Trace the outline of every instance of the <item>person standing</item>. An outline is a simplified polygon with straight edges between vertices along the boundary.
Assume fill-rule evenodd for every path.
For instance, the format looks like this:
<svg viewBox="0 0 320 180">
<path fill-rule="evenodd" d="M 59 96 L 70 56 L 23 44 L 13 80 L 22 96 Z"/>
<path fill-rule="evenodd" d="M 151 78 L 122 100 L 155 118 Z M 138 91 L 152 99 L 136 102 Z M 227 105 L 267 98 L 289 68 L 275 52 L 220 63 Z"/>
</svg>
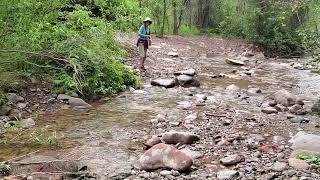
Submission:
<svg viewBox="0 0 320 180">
<path fill-rule="evenodd" d="M 143 25 L 140 27 L 139 32 L 139 36 L 137 44 L 139 50 L 140 58 L 140 70 L 145 70 L 144 64 L 147 57 L 147 51 L 149 47 L 151 44 L 151 35 L 149 26 L 152 24 L 152 20 L 150 18 L 146 18 L 143 22 Z"/>
</svg>

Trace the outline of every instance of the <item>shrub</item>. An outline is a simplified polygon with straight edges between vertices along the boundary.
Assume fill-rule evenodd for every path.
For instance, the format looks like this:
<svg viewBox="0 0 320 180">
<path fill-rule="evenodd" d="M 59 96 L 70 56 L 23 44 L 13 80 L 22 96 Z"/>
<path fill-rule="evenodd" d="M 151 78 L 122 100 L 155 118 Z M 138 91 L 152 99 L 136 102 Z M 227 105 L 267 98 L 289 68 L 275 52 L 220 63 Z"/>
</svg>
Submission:
<svg viewBox="0 0 320 180">
<path fill-rule="evenodd" d="M 0 52 L 0 58 L 7 60 L 0 65 L 8 71 L 30 71 L 33 73 L 40 73 L 48 75 L 58 90 L 63 91 L 73 90 L 78 92 L 87 97 L 95 95 L 108 95 L 122 91 L 129 86 L 134 86 L 137 80 L 133 73 L 128 70 L 125 65 L 119 62 L 118 59 L 125 54 L 118 43 L 113 39 L 114 29 L 113 22 L 109 22 L 93 15 L 89 8 L 82 6 L 77 3 L 73 4 L 66 0 L 43 1 L 27 0 L 21 1 L 15 0 L 18 2 L 6 2 L 4 5 L 5 12 L 0 14 L 1 21 L 0 27 L 6 27 L 1 39 Z"/>
</svg>

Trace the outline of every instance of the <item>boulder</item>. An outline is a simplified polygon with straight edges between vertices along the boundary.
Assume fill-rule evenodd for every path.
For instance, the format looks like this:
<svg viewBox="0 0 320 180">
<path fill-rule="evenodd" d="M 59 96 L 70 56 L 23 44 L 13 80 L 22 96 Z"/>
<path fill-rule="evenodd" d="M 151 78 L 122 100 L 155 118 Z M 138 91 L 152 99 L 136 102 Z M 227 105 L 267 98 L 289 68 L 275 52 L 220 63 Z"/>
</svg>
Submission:
<svg viewBox="0 0 320 180">
<path fill-rule="evenodd" d="M 304 132 L 298 132 L 290 141 L 293 145 L 292 144 L 292 149 L 296 151 L 302 150 L 303 151 L 307 151 L 311 152 L 320 153 L 320 135 L 308 134 Z"/>
<path fill-rule="evenodd" d="M 226 166 L 230 166 L 235 165 L 241 162 L 244 162 L 245 161 L 245 157 L 244 156 L 235 154 L 236 155 L 230 155 L 224 158 L 220 159 L 220 163 Z"/>
<path fill-rule="evenodd" d="M 284 106 L 280 104 L 278 104 L 274 106 L 275 109 L 280 112 L 285 112 L 289 110 L 288 107 Z"/>
<path fill-rule="evenodd" d="M 172 88 L 176 85 L 176 81 L 173 79 L 156 79 L 151 81 L 151 85 L 156 86 L 158 86 L 168 88 Z"/>
<path fill-rule="evenodd" d="M 274 100 L 270 101 L 268 103 L 269 106 L 273 107 L 277 105 L 277 102 Z"/>
<path fill-rule="evenodd" d="M 280 90 L 274 93 L 274 97 L 273 97 L 276 103 L 279 104 L 284 105 L 282 106 L 289 107 L 295 105 L 296 103 L 300 103 L 301 99 L 300 99 L 296 96 L 286 90 L 282 89 L 283 90 Z"/>
<path fill-rule="evenodd" d="M 70 97 L 68 100 L 68 104 L 73 107 L 81 107 L 88 108 L 92 107 L 91 105 L 87 103 L 83 100 L 79 98 Z"/>
<path fill-rule="evenodd" d="M 234 170 L 224 169 L 225 170 L 220 170 L 217 174 L 217 179 L 220 180 L 232 180 L 237 179 L 238 175 L 239 177 L 239 172 Z"/>
<path fill-rule="evenodd" d="M 231 59 L 229 58 L 227 58 L 226 60 L 226 64 L 227 63 L 232 65 L 243 66 L 245 65 L 244 61 Z"/>
<path fill-rule="evenodd" d="M 182 75 L 195 76 L 196 72 L 196 70 L 194 69 L 190 69 L 186 70 L 180 71 L 174 73 L 175 77 L 176 76 Z"/>
<path fill-rule="evenodd" d="M 289 121 L 292 123 L 309 123 L 309 120 L 303 117 L 292 117 L 294 118 L 290 118 Z"/>
<path fill-rule="evenodd" d="M 145 142 L 144 145 L 148 147 L 146 148 L 150 148 L 157 144 L 161 143 L 161 139 L 157 136 L 153 136 Z"/>
<path fill-rule="evenodd" d="M 193 79 L 193 77 L 188 75 L 179 75 L 180 76 L 176 76 L 178 77 L 176 78 L 178 83 L 180 84 L 178 85 L 184 86 L 184 85 L 192 83 Z"/>
<path fill-rule="evenodd" d="M 188 132 L 184 132 L 170 131 L 171 132 L 167 132 L 163 134 L 162 135 L 162 139 L 165 143 L 170 144 L 178 144 L 176 143 L 185 144 L 191 144 L 195 142 L 200 140 L 199 136 L 196 135 L 192 133 Z"/>
<path fill-rule="evenodd" d="M 73 97 L 63 94 L 59 94 L 57 97 L 58 100 L 67 101 L 71 98 Z"/>
<path fill-rule="evenodd" d="M 265 107 L 267 108 L 263 108 L 261 111 L 266 114 L 274 114 L 278 113 L 277 109 L 276 109 L 273 107 Z"/>
<path fill-rule="evenodd" d="M 25 99 L 23 97 L 16 95 L 18 94 L 12 93 L 8 93 L 7 96 L 8 102 L 14 104 L 18 103 L 19 102 L 24 102 Z"/>
<path fill-rule="evenodd" d="M 153 170 L 163 168 L 171 169 L 179 171 L 184 171 L 190 169 L 193 163 L 192 159 L 184 153 L 177 149 L 173 146 L 161 143 L 154 146 L 144 153 L 139 159 L 135 167 L 142 170 Z"/>
<path fill-rule="evenodd" d="M 296 114 L 302 110 L 304 108 L 300 105 L 296 104 L 291 107 L 289 107 L 289 112 L 293 114 Z"/>
<path fill-rule="evenodd" d="M 35 121 L 31 118 L 27 118 L 29 119 L 25 119 L 21 120 L 20 124 L 22 128 L 28 129 L 34 127 L 35 125 Z"/>
</svg>

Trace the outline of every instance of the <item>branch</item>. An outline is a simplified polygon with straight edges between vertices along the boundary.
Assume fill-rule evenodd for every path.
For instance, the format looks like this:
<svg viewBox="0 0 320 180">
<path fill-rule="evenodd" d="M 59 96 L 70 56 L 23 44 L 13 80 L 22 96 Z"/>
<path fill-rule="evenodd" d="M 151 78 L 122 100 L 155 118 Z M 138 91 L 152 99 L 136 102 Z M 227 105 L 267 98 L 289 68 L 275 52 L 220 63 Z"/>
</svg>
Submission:
<svg viewBox="0 0 320 180">
<path fill-rule="evenodd" d="M 38 56 L 45 57 L 55 60 L 60 61 L 67 63 L 69 63 L 69 61 L 67 59 L 59 58 L 49 55 L 41 53 L 36 52 L 32 52 L 20 50 L 0 50 L 0 54 L 1 52 L 4 53 L 21 53 L 34 55 Z"/>
</svg>

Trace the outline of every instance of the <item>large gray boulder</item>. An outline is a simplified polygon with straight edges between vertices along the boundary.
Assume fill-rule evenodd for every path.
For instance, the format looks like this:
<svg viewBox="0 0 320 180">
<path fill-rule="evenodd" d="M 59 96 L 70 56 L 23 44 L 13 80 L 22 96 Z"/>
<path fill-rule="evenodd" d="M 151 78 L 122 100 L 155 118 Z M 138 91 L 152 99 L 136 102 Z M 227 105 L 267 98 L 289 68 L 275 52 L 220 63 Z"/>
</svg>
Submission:
<svg viewBox="0 0 320 180">
<path fill-rule="evenodd" d="M 189 132 L 185 132 L 169 131 L 171 132 L 167 132 L 163 134 L 162 135 L 162 139 L 165 143 L 170 144 L 178 144 L 176 143 L 185 144 L 191 144 L 195 142 L 196 141 L 200 140 L 200 138 L 199 136 Z"/>
<path fill-rule="evenodd" d="M 293 145 L 292 144 L 292 149 L 296 151 L 304 151 L 311 152 L 315 153 L 320 154 L 320 135 L 308 134 L 304 132 L 298 132 L 290 141 Z"/>
<path fill-rule="evenodd" d="M 73 107 L 79 107 L 88 108 L 92 107 L 91 105 L 87 103 L 83 100 L 79 98 L 70 97 L 68 100 L 68 104 Z"/>
<path fill-rule="evenodd" d="M 156 86 L 168 88 L 172 88 L 176 85 L 176 81 L 173 79 L 156 79 L 151 81 L 151 85 Z"/>
<path fill-rule="evenodd" d="M 304 104 L 303 100 L 295 95 L 294 95 L 286 90 L 282 89 L 274 93 L 273 98 L 277 104 L 280 104 L 286 107 L 289 107 L 295 105 L 295 104 L 304 105 Z"/>
</svg>

